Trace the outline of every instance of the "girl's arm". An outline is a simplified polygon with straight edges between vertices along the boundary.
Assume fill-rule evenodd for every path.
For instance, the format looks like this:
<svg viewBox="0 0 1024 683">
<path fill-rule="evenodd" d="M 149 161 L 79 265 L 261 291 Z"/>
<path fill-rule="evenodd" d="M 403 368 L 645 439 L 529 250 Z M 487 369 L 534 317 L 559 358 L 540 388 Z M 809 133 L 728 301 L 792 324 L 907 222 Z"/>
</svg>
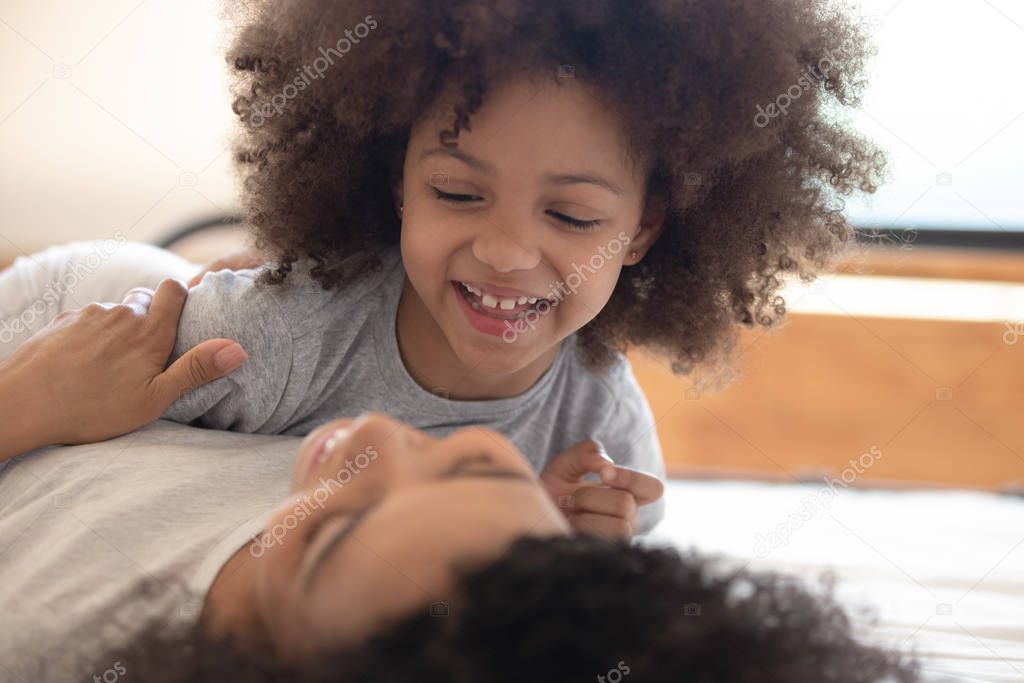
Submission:
<svg viewBox="0 0 1024 683">
<path fill-rule="evenodd" d="M 92 303 L 82 309 L 65 311 L 29 339 L 0 364 L 0 461 L 46 445 L 89 443 L 122 435 L 156 419 L 183 393 L 228 374 L 244 362 L 246 355 L 239 345 L 227 339 L 211 339 L 198 344 L 165 369 L 175 341 L 178 320 L 188 292 L 180 282 L 170 279 L 161 282 L 155 293 L 142 287 L 129 292 L 120 305 Z"/>
</svg>

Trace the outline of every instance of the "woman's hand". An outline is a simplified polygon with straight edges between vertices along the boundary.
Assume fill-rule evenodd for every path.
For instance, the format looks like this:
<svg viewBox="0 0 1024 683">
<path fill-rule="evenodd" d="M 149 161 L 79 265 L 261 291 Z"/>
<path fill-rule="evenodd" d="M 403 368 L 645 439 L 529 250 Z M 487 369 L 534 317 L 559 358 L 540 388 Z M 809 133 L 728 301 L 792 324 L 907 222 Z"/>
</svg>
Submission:
<svg viewBox="0 0 1024 683">
<path fill-rule="evenodd" d="M 64 311 L 22 345 L 0 365 L 0 411 L 5 416 L 0 427 L 0 460 L 46 445 L 95 442 L 127 433 L 160 417 L 181 394 L 230 373 L 244 362 L 247 356 L 238 344 L 228 339 L 211 339 L 195 347 L 165 369 L 176 338 L 178 320 L 188 292 L 181 282 L 169 278 L 160 283 L 155 293 L 143 287 L 131 290 L 120 305 L 93 303 L 81 309 Z"/>
<path fill-rule="evenodd" d="M 664 485 L 658 478 L 643 471 L 615 464 L 598 442 L 588 438 L 551 459 L 541 472 L 540 479 L 552 500 L 563 511 L 573 530 L 613 539 L 631 539 L 636 527 L 638 507 L 659 499 L 663 495 Z M 599 474 L 603 484 L 582 480 L 583 476 L 591 472 Z"/>
<path fill-rule="evenodd" d="M 258 267 L 266 262 L 266 257 L 254 247 L 249 247 L 219 258 L 206 266 L 188 282 L 188 288 L 193 287 L 198 284 L 206 273 L 225 269 L 232 270 L 238 270 Z"/>
</svg>

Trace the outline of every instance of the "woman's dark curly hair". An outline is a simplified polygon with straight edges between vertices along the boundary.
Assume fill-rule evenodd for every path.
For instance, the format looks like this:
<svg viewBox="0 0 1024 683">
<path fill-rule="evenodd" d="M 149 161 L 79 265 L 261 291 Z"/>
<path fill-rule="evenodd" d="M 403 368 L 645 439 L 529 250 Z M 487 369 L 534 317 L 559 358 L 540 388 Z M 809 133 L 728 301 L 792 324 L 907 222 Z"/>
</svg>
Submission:
<svg viewBox="0 0 1024 683">
<path fill-rule="evenodd" d="M 606 365 L 612 351 L 638 345 L 667 356 L 675 373 L 686 374 L 700 364 L 714 369 L 730 356 L 739 325 L 772 327 L 783 318 L 782 275 L 795 274 L 808 281 L 831 262 L 851 236 L 840 195 L 875 191 L 886 167 L 883 153 L 834 115 L 860 103 L 866 61 L 873 53 L 867 20 L 828 0 L 598 0 L 556 3 L 549 0 L 229 0 L 236 9 L 237 34 L 227 56 L 236 73 L 234 108 L 242 123 L 235 150 L 243 183 L 245 217 L 259 246 L 277 263 L 260 278 L 265 282 L 281 281 L 300 257 L 314 258 L 313 277 L 330 289 L 376 266 L 379 248 L 399 242 L 400 224 L 390 191 L 414 124 L 455 93 L 450 128 L 440 133 L 440 144 L 453 145 L 496 85 L 526 74 L 558 78 L 569 73 L 620 113 L 632 158 L 646 163 L 648 197 L 661 196 L 668 206 L 663 233 L 641 263 L 624 271 L 607 306 L 578 335 L 589 367 Z M 358 252 L 371 257 L 345 273 L 338 267 L 343 257 Z"/>
<path fill-rule="evenodd" d="M 443 613 L 424 605 L 359 646 L 323 655 L 299 668 L 282 666 L 274 661 L 204 637 L 200 625 L 169 632 L 161 621 L 153 622 L 126 646 L 103 653 L 86 671 L 105 670 L 117 661 L 131 679 L 148 683 L 263 682 L 389 682 L 512 683 L 571 680 L 706 682 L 813 683 L 905 683 L 919 679 L 917 662 L 858 641 L 851 635 L 849 618 L 833 600 L 831 583 L 823 594 L 813 594 L 794 579 L 775 574 L 725 568 L 695 554 L 579 535 L 572 537 L 517 539 L 504 556 L 486 565 L 457 572 L 455 595 Z"/>
</svg>

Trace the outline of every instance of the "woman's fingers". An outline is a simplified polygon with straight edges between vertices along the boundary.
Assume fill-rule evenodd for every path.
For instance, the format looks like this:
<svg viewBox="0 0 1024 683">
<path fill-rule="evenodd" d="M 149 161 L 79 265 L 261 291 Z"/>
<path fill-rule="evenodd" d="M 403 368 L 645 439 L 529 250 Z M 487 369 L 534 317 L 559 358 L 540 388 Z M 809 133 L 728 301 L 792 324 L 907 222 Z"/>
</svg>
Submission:
<svg viewBox="0 0 1024 683">
<path fill-rule="evenodd" d="M 125 305 L 133 309 L 138 315 L 147 315 L 154 296 L 154 292 L 148 288 L 138 287 L 130 290 L 126 294 L 122 301 L 122 305 Z"/>
<path fill-rule="evenodd" d="M 179 280 L 168 278 L 159 283 L 148 308 L 151 321 L 158 329 L 176 331 L 182 309 L 187 298 L 188 290 Z"/>
<path fill-rule="evenodd" d="M 247 355 L 238 343 L 228 339 L 212 339 L 204 342 L 185 353 L 154 380 L 160 394 L 168 406 L 185 392 L 196 388 L 226 375 L 233 371 L 247 359 Z M 172 340 L 176 337 L 177 327 L 183 307 L 188 295 L 188 290 L 179 280 L 166 279 L 159 284 L 149 307 L 149 315 L 154 326 Z"/>
<path fill-rule="evenodd" d="M 233 341 L 225 339 L 216 339 L 203 342 L 184 354 L 154 380 L 165 404 L 169 406 L 184 393 L 227 375 L 245 362 L 249 358 L 240 345 Z"/>
</svg>

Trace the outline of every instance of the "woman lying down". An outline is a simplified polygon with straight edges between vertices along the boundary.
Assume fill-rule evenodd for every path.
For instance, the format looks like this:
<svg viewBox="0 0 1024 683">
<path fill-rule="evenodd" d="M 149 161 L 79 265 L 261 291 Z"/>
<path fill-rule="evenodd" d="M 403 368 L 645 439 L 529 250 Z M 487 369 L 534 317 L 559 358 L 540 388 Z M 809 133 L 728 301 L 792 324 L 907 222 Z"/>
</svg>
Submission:
<svg viewBox="0 0 1024 683">
<path fill-rule="evenodd" d="M 814 594 L 782 576 L 722 568 L 699 556 L 574 532 L 521 452 L 496 431 L 471 427 L 440 440 L 377 413 L 330 422 L 303 438 L 293 461 L 281 456 L 298 438 L 200 430 L 153 419 L 183 390 L 214 377 L 196 378 L 179 362 L 164 368 L 186 291 L 169 280 L 153 292 L 131 291 L 122 305 L 59 315 L 0 364 L 0 538 L 0 676 L 5 681 L 96 680 L 181 681 L 621 681 L 912 681 L 917 665 L 853 639 L 847 617 L 828 594 Z M 103 440 L 142 426 L 138 431 L 105 443 L 62 448 L 47 445 Z"/>
</svg>

